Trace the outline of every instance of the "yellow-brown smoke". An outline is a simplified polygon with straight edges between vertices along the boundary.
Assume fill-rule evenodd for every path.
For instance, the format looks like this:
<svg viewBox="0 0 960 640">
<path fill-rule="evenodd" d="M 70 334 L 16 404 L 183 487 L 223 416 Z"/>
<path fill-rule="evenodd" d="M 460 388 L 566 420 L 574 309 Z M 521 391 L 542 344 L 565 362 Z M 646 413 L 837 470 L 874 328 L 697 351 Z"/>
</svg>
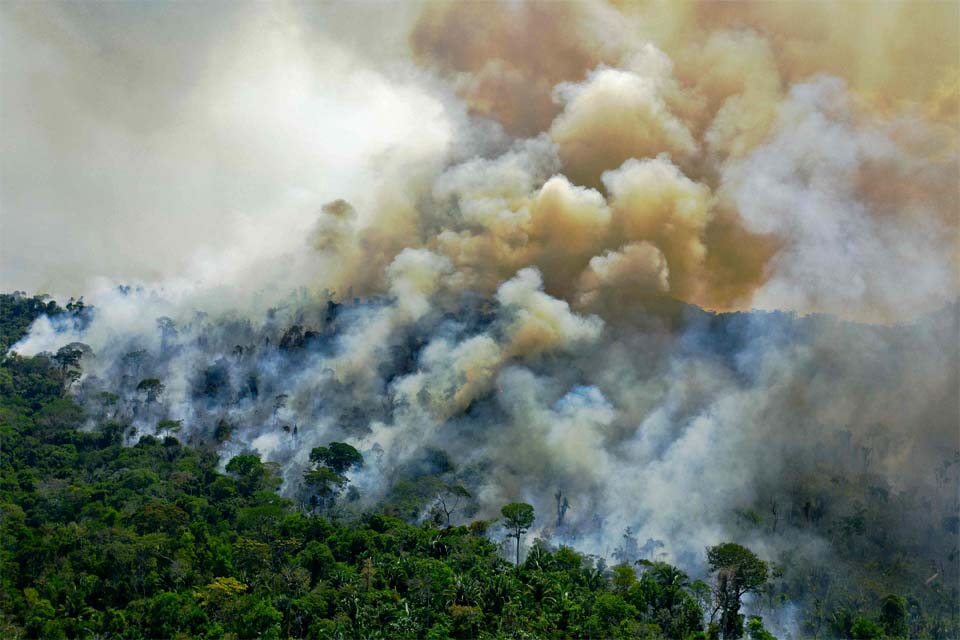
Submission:
<svg viewBox="0 0 960 640">
<path fill-rule="evenodd" d="M 616 304 L 677 299 L 713 309 L 771 308 L 831 312 L 858 319 L 898 320 L 941 305 L 957 295 L 958 145 L 960 98 L 960 7 L 954 2 L 534 2 L 494 0 L 385 7 L 295 3 L 218 5 L 194 14 L 197 30 L 179 30 L 188 8 L 172 5 L 155 15 L 131 4 L 89 13 L 69 4 L 39 8 L 21 3 L 4 13 L 4 82 L 13 134 L 4 138 L 5 171 L 5 268 L 0 277 L 9 287 L 79 293 L 97 277 L 173 288 L 232 305 L 236 291 L 270 291 L 312 285 L 343 297 L 398 293 L 387 267 L 406 249 L 431 251 L 449 262 L 451 272 L 428 298 L 469 288 L 490 296 L 525 267 L 538 268 L 545 292 L 589 314 Z M 60 231 L 44 240 L 53 253 L 35 247 L 49 226 Z M 111 251 L 99 251 L 104 232 L 115 236 Z M 371 29 L 371 16 L 389 17 Z M 275 303 L 251 293 L 263 307 Z"/>
<path fill-rule="evenodd" d="M 753 98 L 750 110 L 757 112 L 770 107 L 760 102 L 781 92 L 783 86 L 822 72 L 844 78 L 852 89 L 882 103 L 919 102 L 936 110 L 943 106 L 942 118 L 956 124 L 958 44 L 960 9 L 956 3 L 895 1 L 878 3 L 791 2 L 583 2 L 579 3 L 519 2 L 504 1 L 483 3 L 429 3 L 412 35 L 413 52 L 425 63 L 433 65 L 457 79 L 457 87 L 476 112 L 501 121 L 512 134 L 530 136 L 547 129 L 562 108 L 552 99 L 555 85 L 565 81 L 579 82 L 599 64 L 619 66 L 651 42 L 672 60 L 677 83 L 691 94 L 684 113 L 700 134 L 729 98 L 748 94 Z"/>
<path fill-rule="evenodd" d="M 438 232 L 420 238 L 424 245 L 449 258 L 470 285 L 489 292 L 526 265 L 540 268 L 547 292 L 588 308 L 610 286 L 627 298 L 666 295 L 716 309 L 742 308 L 757 304 L 806 312 L 827 311 L 861 319 L 894 320 L 956 297 L 960 64 L 960 9 L 956 3 L 772 3 L 656 2 L 593 3 L 428 3 L 410 38 L 416 60 L 448 79 L 473 114 L 498 122 L 509 135 L 526 141 L 499 158 L 466 162 L 443 173 L 433 189 L 434 206 L 454 214 Z M 877 274 L 884 262 L 894 262 L 925 291 L 898 303 L 896 290 L 910 280 Z M 789 138 L 803 127 L 810 152 Z M 849 254 L 845 259 L 823 260 L 817 253 Z M 833 273 L 817 267 L 835 261 Z"/>
</svg>

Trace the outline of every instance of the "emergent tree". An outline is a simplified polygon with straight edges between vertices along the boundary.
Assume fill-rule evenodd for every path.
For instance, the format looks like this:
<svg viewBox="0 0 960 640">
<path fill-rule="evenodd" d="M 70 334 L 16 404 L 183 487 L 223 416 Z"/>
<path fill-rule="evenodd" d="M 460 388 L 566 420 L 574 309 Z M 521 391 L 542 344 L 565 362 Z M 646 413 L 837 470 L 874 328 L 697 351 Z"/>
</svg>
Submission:
<svg viewBox="0 0 960 640">
<path fill-rule="evenodd" d="M 757 591 L 766 583 L 768 575 L 768 565 L 747 548 L 734 543 L 723 543 L 707 549 L 707 559 L 712 573 L 716 573 L 716 584 L 714 588 L 714 601 L 715 605 L 711 618 L 711 623 L 720 613 L 719 630 L 722 638 L 726 640 L 740 638 L 743 634 L 743 616 L 739 614 L 742 596 L 748 593 Z"/>
<path fill-rule="evenodd" d="M 504 525 L 508 532 L 508 537 L 516 538 L 516 565 L 519 566 L 520 558 L 520 547 L 522 537 L 533 523 L 535 519 L 534 507 L 526 503 L 512 503 L 503 507 L 501 511 L 504 521 Z"/>
</svg>

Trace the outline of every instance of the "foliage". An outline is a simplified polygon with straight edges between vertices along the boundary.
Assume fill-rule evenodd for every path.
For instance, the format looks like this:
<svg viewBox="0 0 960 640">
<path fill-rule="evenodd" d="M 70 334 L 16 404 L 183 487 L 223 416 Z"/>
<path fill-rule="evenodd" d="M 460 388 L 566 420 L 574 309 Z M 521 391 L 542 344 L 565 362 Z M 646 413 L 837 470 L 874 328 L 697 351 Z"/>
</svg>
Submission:
<svg viewBox="0 0 960 640">
<path fill-rule="evenodd" d="M 306 470 L 304 474 L 304 486 L 308 493 L 306 502 L 311 510 L 322 509 L 329 510 L 337 497 L 348 482 L 348 478 L 344 474 L 352 468 L 363 467 L 363 457 L 355 448 L 345 443 L 333 442 L 326 447 L 318 447 L 311 450 L 310 460 L 315 466 Z"/>
<path fill-rule="evenodd" d="M 661 637 L 691 637 L 701 630 L 701 612 L 683 574 L 665 565 L 646 571 L 636 582 L 610 581 L 608 572 L 572 549 L 537 543 L 524 564 L 513 569 L 485 533 L 486 525 L 437 527 L 429 520 L 419 525 L 376 513 L 335 522 L 278 496 L 276 471 L 252 454 L 234 456 L 219 473 L 217 455 L 209 449 L 186 446 L 173 437 L 142 436 L 135 446 L 122 446 L 124 426 L 106 423 L 91 432 L 75 430 L 86 419 L 56 382 L 58 368 L 46 359 L 5 359 L 2 369 L 12 392 L 2 397 L 2 536 L 2 604 L 4 637 L 55 638 L 346 638 Z M 503 508 L 512 533 L 522 536 L 534 521 L 533 507 L 516 503 Z M 344 448 L 334 457 L 314 457 L 343 471 L 360 463 Z M 317 465 L 311 473 L 341 478 L 333 467 Z M 465 497 L 456 484 L 449 495 Z"/>
<path fill-rule="evenodd" d="M 741 600 L 746 593 L 756 592 L 766 583 L 768 576 L 768 565 L 748 549 L 735 543 L 723 543 L 707 549 L 707 558 L 710 569 L 716 574 L 716 585 L 714 591 L 715 608 L 711 620 L 719 612 L 719 630 L 723 638 L 740 638 L 743 634 L 743 616 L 739 613 L 741 606 Z"/>
<path fill-rule="evenodd" d="M 12 294 L 0 294 L 0 353 L 4 353 L 25 335 L 30 326 L 39 316 L 44 315 L 54 317 L 66 312 L 53 299 L 45 295 L 28 297 L 20 291 Z"/>
<path fill-rule="evenodd" d="M 350 468 L 363 466 L 363 457 L 353 446 L 340 442 L 332 442 L 326 447 L 319 447 L 315 448 L 311 451 L 310 458 L 311 462 L 328 467 L 335 473 L 341 475 L 345 474 Z"/>
<path fill-rule="evenodd" d="M 520 551 L 521 539 L 523 535 L 533 523 L 535 518 L 534 509 L 531 505 L 524 503 L 510 503 L 502 508 L 501 512 L 504 519 L 504 525 L 516 541 L 516 565 L 519 566 L 520 562 Z"/>
<path fill-rule="evenodd" d="M 176 438 L 181 423 L 165 419 L 156 422 L 158 437 L 147 435 L 125 447 L 130 425 L 115 417 L 85 415 L 67 394 L 63 370 L 72 371 L 84 351 L 28 358 L 8 353 L 0 363 L 0 630 L 3 638 L 440 638 L 702 638 L 745 634 L 752 640 L 772 638 L 759 616 L 744 617 L 739 611 L 775 613 L 780 597 L 813 594 L 804 614 L 804 635 L 821 638 L 957 638 L 956 590 L 949 585 L 952 558 L 910 573 L 869 545 L 883 530 L 880 505 L 895 503 L 896 495 L 859 490 L 845 478 L 829 478 L 829 484 L 855 495 L 847 507 L 834 506 L 833 520 L 821 497 L 798 499 L 800 507 L 769 511 L 784 516 L 779 528 L 828 521 L 860 563 L 839 565 L 850 576 L 848 585 L 838 582 L 837 571 L 785 555 L 782 565 L 770 565 L 743 546 L 729 542 L 708 549 L 706 560 L 713 573 L 714 589 L 665 562 L 631 559 L 608 569 L 602 561 L 537 539 L 521 564 L 520 543 L 536 519 L 532 505 L 517 502 L 502 508 L 503 524 L 517 543 L 517 555 L 505 560 L 488 521 L 453 527 L 452 514 L 465 518 L 470 496 L 445 453 L 434 450 L 422 468 L 397 481 L 378 513 L 328 510 L 350 484 L 346 473 L 363 464 L 362 455 L 344 442 L 315 449 L 303 483 L 319 502 L 298 504 L 276 493 L 281 485 L 275 467 L 246 452 L 222 462 L 208 446 L 188 446 Z M 0 341 L 14 345 L 39 315 L 88 314 L 91 310 L 73 301 L 66 310 L 45 298 L 18 295 L 0 297 Z M 565 497 L 558 493 L 556 523 L 562 525 Z M 928 538 L 920 538 L 909 549 L 920 555 Z M 149 381 L 141 391 L 162 393 L 162 386 Z M 759 515 L 748 526 L 764 525 Z"/>
</svg>

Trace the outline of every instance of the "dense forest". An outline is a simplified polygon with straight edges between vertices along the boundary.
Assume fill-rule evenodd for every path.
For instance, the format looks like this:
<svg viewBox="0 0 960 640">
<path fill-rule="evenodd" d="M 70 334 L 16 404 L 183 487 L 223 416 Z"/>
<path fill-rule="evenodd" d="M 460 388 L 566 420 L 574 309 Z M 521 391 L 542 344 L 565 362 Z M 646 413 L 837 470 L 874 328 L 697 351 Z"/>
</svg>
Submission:
<svg viewBox="0 0 960 640">
<path fill-rule="evenodd" d="M 2 636 L 9 638 L 569 638 L 773 638 L 762 617 L 799 602 L 804 609 L 791 633 L 799 637 L 944 638 L 957 636 L 956 589 L 933 577 L 915 587 L 909 562 L 868 541 L 886 536 L 879 522 L 889 502 L 880 490 L 837 530 L 849 551 L 844 563 L 832 568 L 763 559 L 735 540 L 704 549 L 708 575 L 692 576 L 665 562 L 643 558 L 614 564 L 526 535 L 536 518 L 552 518 L 521 502 L 504 505 L 500 519 L 454 525 L 470 500 L 469 490 L 438 477 L 414 474 L 396 487 L 377 512 L 352 508 L 348 471 L 364 464 L 363 456 L 348 444 L 337 442 L 313 450 L 298 501 L 280 495 L 276 469 L 251 453 L 234 456 L 223 466 L 213 445 L 186 445 L 176 438 L 178 424 L 158 424 L 157 433 L 128 440 L 129 425 L 107 419 L 86 430 L 87 417 L 68 393 L 81 356 L 66 350 L 27 358 L 8 352 L 0 369 L 2 460 Z M 85 314 L 83 303 L 73 301 L 63 309 L 46 297 L 2 296 L 1 341 L 6 348 L 18 341 L 38 315 Z M 770 524 L 758 512 L 744 512 L 740 517 L 761 527 Z M 423 505 L 432 506 L 429 517 L 417 517 Z"/>
<path fill-rule="evenodd" d="M 0 0 L 0 567 L 0 640 L 375 639 L 960 640 L 960 0 L 802 1 L 690 0 L 124 1 Z"/>
</svg>

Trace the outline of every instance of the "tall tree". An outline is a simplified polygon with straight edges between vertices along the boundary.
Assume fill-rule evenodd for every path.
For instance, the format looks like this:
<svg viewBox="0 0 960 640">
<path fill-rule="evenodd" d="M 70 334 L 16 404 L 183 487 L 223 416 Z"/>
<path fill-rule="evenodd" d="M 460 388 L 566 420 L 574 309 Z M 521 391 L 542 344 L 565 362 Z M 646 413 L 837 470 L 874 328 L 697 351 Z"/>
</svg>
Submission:
<svg viewBox="0 0 960 640">
<path fill-rule="evenodd" d="M 160 380 L 155 378 L 148 378 L 140 381 L 137 386 L 136 390 L 145 394 L 147 402 L 155 402 L 163 392 L 164 386 Z"/>
<path fill-rule="evenodd" d="M 315 447 L 310 454 L 311 462 L 328 467 L 337 474 L 342 475 L 354 467 L 363 467 L 363 455 L 352 446 L 341 442 L 331 442 L 325 447 Z"/>
<path fill-rule="evenodd" d="M 768 575 L 768 566 L 751 551 L 743 546 L 733 543 L 723 543 L 707 549 L 707 557 L 711 572 L 716 573 L 716 582 L 714 590 L 715 606 L 711 620 L 720 612 L 720 633 L 725 640 L 740 638 L 743 634 L 743 618 L 740 614 L 741 598 L 748 593 L 757 592 L 766 583 Z"/>
<path fill-rule="evenodd" d="M 908 636 L 909 632 L 907 621 L 907 602 L 903 597 L 893 594 L 889 594 L 882 599 L 881 606 L 880 622 L 884 628 L 885 635 L 890 638 L 904 638 Z"/>
<path fill-rule="evenodd" d="M 75 342 L 67 345 L 59 349 L 53 357 L 59 368 L 60 372 L 61 382 L 66 386 L 79 379 L 79 373 L 77 370 L 85 353 L 89 353 L 90 349 L 87 345 Z"/>
<path fill-rule="evenodd" d="M 347 482 L 345 477 L 324 466 L 318 466 L 317 468 L 309 470 L 304 473 L 304 480 L 306 485 L 310 490 L 309 503 L 312 509 L 321 508 L 326 508 L 332 504 L 334 499 L 339 493 Z"/>
<path fill-rule="evenodd" d="M 241 495 L 247 497 L 251 496 L 257 491 L 272 491 L 280 487 L 280 480 L 269 466 L 263 463 L 257 455 L 249 454 L 243 454 L 232 458 L 225 467 L 226 472 L 236 480 L 238 489 Z"/>
<path fill-rule="evenodd" d="M 329 507 L 340 492 L 347 483 L 347 479 L 344 474 L 350 469 L 363 466 L 363 455 L 353 447 L 343 442 L 331 442 L 327 447 L 315 447 L 310 454 L 310 460 L 316 465 L 304 473 L 305 484 L 313 491 L 308 501 L 312 508 L 320 507 L 325 508 Z"/>
<path fill-rule="evenodd" d="M 504 519 L 504 525 L 508 532 L 508 537 L 512 537 L 516 539 L 516 565 L 519 566 L 520 556 L 520 547 L 522 537 L 533 523 L 535 519 L 535 515 L 533 506 L 526 503 L 510 503 L 502 508 L 501 512 Z"/>
</svg>

